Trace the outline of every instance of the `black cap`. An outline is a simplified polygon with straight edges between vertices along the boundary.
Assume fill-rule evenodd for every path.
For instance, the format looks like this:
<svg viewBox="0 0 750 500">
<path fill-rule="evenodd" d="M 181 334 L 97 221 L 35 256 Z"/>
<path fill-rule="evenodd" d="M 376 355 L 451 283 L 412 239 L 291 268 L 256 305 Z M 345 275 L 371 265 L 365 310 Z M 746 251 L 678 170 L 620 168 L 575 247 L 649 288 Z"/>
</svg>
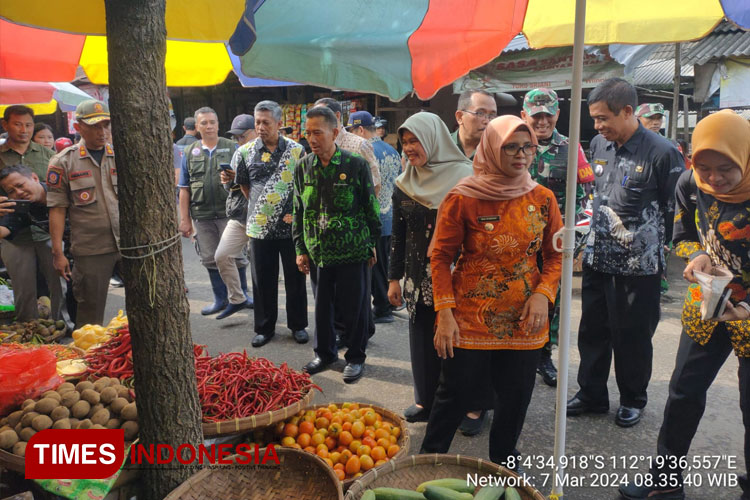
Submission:
<svg viewBox="0 0 750 500">
<path fill-rule="evenodd" d="M 252 115 L 244 114 L 240 114 L 233 119 L 230 130 L 229 129 L 227 133 L 231 135 L 240 135 L 244 133 L 248 130 L 255 130 L 254 122 L 254 118 Z"/>
</svg>

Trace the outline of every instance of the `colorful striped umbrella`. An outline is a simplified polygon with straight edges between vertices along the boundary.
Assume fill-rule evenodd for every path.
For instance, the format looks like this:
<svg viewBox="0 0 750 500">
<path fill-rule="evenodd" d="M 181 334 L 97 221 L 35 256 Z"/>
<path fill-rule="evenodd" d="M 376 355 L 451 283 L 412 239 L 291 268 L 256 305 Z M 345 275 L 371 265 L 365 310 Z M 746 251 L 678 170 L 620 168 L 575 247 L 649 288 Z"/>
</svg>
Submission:
<svg viewBox="0 0 750 500">
<path fill-rule="evenodd" d="M 54 113 L 58 106 L 64 111 L 73 111 L 79 103 L 92 97 L 70 83 L 60 82 L 33 82 L 14 80 L 0 79 L 0 116 L 4 111 L 6 106 L 16 104 L 24 104 L 32 108 L 37 115 L 41 115 Z"/>
<path fill-rule="evenodd" d="M 427 100 L 441 88 L 496 57 L 513 37 L 522 30 L 533 48 L 573 45 L 574 0 L 473 0 L 458 8 L 451 0 L 329 0 L 324 4 L 291 0 L 249 0 L 227 0 L 219 10 L 211 0 L 170 0 L 167 4 L 167 85 L 172 86 L 214 85 L 222 82 L 233 68 L 240 76 L 283 82 L 301 82 L 326 87 L 376 93 L 398 100 L 412 93 Z M 0 16 L 16 24 L 0 21 L 0 77 L 26 80 L 71 81 L 79 64 L 93 83 L 106 84 L 108 80 L 103 0 L 65 0 L 52 3 L 41 0 L 10 0 L 0 3 Z M 742 26 L 749 24 L 747 0 L 632 0 L 590 0 L 587 12 L 586 44 L 631 43 L 665 43 L 699 38 L 707 34 L 725 16 Z M 26 26 L 36 26 L 59 31 L 42 31 Z M 227 53 L 227 40 L 232 49 Z"/>
</svg>

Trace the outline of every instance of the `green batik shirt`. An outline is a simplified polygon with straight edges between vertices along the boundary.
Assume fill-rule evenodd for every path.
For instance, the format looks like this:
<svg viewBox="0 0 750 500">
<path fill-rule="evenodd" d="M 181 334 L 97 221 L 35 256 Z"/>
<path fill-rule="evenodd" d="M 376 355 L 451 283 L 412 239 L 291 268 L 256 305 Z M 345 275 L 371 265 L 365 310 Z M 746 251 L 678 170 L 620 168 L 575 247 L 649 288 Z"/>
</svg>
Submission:
<svg viewBox="0 0 750 500">
<path fill-rule="evenodd" d="M 565 210 L 565 199 L 567 176 L 567 160 L 569 139 L 561 134 L 555 128 L 549 144 L 544 145 L 540 143 L 536 154 L 529 169 L 532 179 L 553 191 L 558 202 L 559 208 L 563 214 Z M 585 206 L 586 193 L 581 183 L 580 172 L 577 174 L 578 183 L 576 189 L 576 214 L 580 214 Z"/>
<path fill-rule="evenodd" d="M 292 233 L 297 255 L 308 255 L 314 264 L 320 268 L 366 261 L 373 256 L 373 250 L 380 236 L 380 213 L 368 162 L 361 156 L 337 148 L 327 167 L 323 166 L 316 154 L 310 154 L 304 157 L 294 170 L 294 188 Z"/>
</svg>

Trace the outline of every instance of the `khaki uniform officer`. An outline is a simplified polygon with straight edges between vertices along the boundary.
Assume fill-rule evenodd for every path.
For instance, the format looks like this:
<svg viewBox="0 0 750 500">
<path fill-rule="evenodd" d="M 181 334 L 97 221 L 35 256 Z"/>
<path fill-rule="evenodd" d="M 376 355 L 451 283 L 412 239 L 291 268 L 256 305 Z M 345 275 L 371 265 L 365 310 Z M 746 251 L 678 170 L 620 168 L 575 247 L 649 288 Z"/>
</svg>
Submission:
<svg viewBox="0 0 750 500">
<path fill-rule="evenodd" d="M 66 279 L 71 275 L 68 261 L 62 253 L 62 237 L 66 212 L 69 217 L 71 232 L 71 253 L 75 259 L 72 277 L 74 294 L 78 304 L 77 327 L 86 324 L 102 324 L 110 279 L 116 263 L 120 260 L 119 245 L 119 216 L 117 186 L 117 173 L 112 146 L 106 142 L 110 117 L 108 107 L 99 101 L 83 101 L 77 108 L 75 128 L 83 138 L 78 144 L 71 146 L 52 158 L 47 172 L 48 202 L 55 269 Z"/>
</svg>

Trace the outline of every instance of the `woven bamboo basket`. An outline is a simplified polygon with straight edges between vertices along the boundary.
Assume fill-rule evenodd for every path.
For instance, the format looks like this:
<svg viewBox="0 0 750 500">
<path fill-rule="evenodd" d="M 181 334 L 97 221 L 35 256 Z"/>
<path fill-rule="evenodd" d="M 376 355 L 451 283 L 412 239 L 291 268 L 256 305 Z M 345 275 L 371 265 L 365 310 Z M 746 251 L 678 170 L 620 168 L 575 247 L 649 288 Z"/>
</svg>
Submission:
<svg viewBox="0 0 750 500">
<path fill-rule="evenodd" d="M 266 427 L 291 417 L 310 404 L 313 398 L 313 387 L 307 393 L 301 400 L 281 409 L 252 416 L 217 422 L 202 422 L 202 428 L 204 437 L 212 437 L 242 433 L 256 429 Z"/>
<path fill-rule="evenodd" d="M 369 407 L 382 415 L 384 420 L 396 425 L 401 428 L 401 433 L 397 442 L 400 448 L 391 460 L 395 460 L 401 457 L 408 455 L 410 443 L 410 437 L 407 422 L 399 415 L 385 408 L 365 403 L 358 403 L 362 407 Z M 326 408 L 331 404 L 335 404 L 340 408 L 343 402 L 335 402 L 331 403 L 316 405 L 304 408 L 303 411 L 312 410 L 316 410 L 320 408 Z M 346 491 L 355 479 L 348 479 L 342 482 L 344 491 Z M 381 468 L 388 464 L 380 465 Z"/>
<path fill-rule="evenodd" d="M 19 456 L 3 450 L 0 450 L 0 467 L 17 472 L 24 475 L 25 469 L 25 461 L 24 457 Z"/>
<path fill-rule="evenodd" d="M 518 477 L 515 473 L 504 467 L 482 459 L 457 455 L 437 454 L 425 454 L 405 457 L 390 461 L 379 468 L 372 469 L 351 484 L 346 494 L 345 500 L 359 500 L 365 491 L 379 487 L 389 487 L 413 490 L 423 482 L 436 479 L 449 478 L 464 478 L 469 474 L 478 474 L 482 476 L 497 475 L 505 477 Z M 542 494 L 529 485 L 521 486 L 516 488 L 523 500 L 546 500 Z"/>
<path fill-rule="evenodd" d="M 164 500 L 203 500 L 209 498 L 228 500 L 343 500 L 343 493 L 341 485 L 335 474 L 321 458 L 305 452 L 291 448 L 276 447 L 276 452 L 280 461 L 280 468 L 270 469 L 266 468 L 258 469 L 251 465 L 245 467 L 234 466 L 206 469 L 196 473 L 169 494 Z"/>
</svg>

